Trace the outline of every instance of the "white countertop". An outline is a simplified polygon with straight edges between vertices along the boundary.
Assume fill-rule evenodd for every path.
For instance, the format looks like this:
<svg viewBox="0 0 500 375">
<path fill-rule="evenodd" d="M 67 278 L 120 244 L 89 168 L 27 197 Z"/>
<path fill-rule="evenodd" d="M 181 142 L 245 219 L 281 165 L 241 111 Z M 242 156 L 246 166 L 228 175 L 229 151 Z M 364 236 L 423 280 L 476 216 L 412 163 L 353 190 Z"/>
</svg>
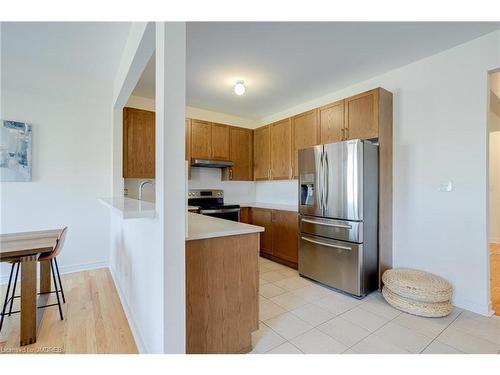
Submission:
<svg viewBox="0 0 500 375">
<path fill-rule="evenodd" d="M 285 211 L 289 211 L 298 212 L 298 205 L 278 204 L 271 203 L 255 202 L 243 202 L 245 203 L 237 202 L 227 203 L 229 204 L 239 204 L 241 208 L 242 207 L 251 207 L 255 208 L 272 209 Z"/>
<path fill-rule="evenodd" d="M 233 221 L 221 219 L 205 215 L 202 215 L 188 212 L 188 228 L 186 240 L 194 240 L 211 238 L 255 233 L 263 232 L 264 228 L 259 226 L 251 225 Z"/>
<path fill-rule="evenodd" d="M 104 198 L 98 199 L 102 204 L 112 209 L 111 210 L 125 219 L 140 218 L 153 218 L 155 215 L 155 204 L 147 201 L 134 199 L 125 197 L 113 197 L 109 198 Z"/>
</svg>

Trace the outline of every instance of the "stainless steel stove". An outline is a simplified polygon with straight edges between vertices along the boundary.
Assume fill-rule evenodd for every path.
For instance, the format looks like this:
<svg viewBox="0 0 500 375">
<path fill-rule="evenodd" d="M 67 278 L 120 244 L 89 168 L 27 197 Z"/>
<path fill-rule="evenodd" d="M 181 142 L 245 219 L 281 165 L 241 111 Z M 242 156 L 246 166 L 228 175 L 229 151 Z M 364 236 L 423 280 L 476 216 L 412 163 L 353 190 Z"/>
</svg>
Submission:
<svg viewBox="0 0 500 375">
<path fill-rule="evenodd" d="M 228 205 L 224 204 L 224 195 L 223 190 L 190 189 L 188 192 L 188 206 L 198 206 L 198 213 L 205 215 L 216 217 L 228 220 L 236 221 L 240 221 L 240 205 Z"/>
</svg>

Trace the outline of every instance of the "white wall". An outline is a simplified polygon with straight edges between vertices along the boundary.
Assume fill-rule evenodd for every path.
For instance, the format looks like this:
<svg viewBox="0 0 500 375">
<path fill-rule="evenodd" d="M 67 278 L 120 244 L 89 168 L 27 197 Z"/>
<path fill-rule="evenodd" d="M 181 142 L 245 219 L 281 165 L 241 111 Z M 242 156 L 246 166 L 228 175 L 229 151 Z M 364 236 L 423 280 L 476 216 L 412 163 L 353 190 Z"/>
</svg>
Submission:
<svg viewBox="0 0 500 375">
<path fill-rule="evenodd" d="M 33 127 L 33 182 L 0 182 L 1 221 L 0 233 L 69 227 L 66 245 L 58 259 L 62 272 L 107 266 L 109 258 L 109 211 L 99 204 L 98 198 L 109 195 L 110 185 L 110 160 L 111 142 L 109 130 L 112 83 L 94 82 L 74 76 L 65 76 L 63 72 L 39 71 L 35 65 L 9 61 L 4 55 L 2 59 L 1 118 L 31 123 Z M 1 283 L 7 278 L 7 265 L 1 264 Z"/>
<path fill-rule="evenodd" d="M 139 350 L 144 353 L 163 353 L 163 243 L 163 223 L 160 210 L 158 206 L 156 218 L 124 220 L 117 215 L 111 214 L 111 246 L 110 267 L 126 314 Z M 122 171 L 122 108 L 140 76 L 155 48 L 155 29 L 153 23 L 133 23 L 115 82 L 114 102 L 112 125 L 113 157 L 112 167 L 113 183 L 113 195 L 122 195 L 123 184 Z M 160 168 L 158 153 L 162 148 L 157 139 L 157 159 L 156 168 Z M 162 184 L 156 187 L 156 196 L 163 194 Z"/>
<path fill-rule="evenodd" d="M 297 205 L 298 201 L 298 180 L 286 180 L 282 181 L 259 181 L 255 183 L 255 197 L 254 201 L 259 202 L 293 205 Z"/>
<path fill-rule="evenodd" d="M 164 353 L 181 354 L 186 352 L 186 298 L 185 257 L 186 219 L 186 188 L 187 172 L 185 160 L 185 124 L 186 64 L 186 24 L 182 22 L 156 22 L 156 90 L 155 95 L 157 99 L 156 110 L 157 149 L 157 160 L 164 161 L 156 169 L 157 185 L 162 185 L 163 195 L 157 195 L 157 204 L 163 224 L 162 246 L 163 250 L 163 299 L 164 303 L 163 318 L 163 337 Z"/>
<path fill-rule="evenodd" d="M 221 169 L 217 168 L 201 168 L 193 167 L 191 170 L 191 180 L 188 181 L 188 189 L 220 189 L 224 190 L 224 199 L 226 203 L 236 203 L 251 202 L 255 201 L 255 182 L 235 181 L 221 181 Z"/>
<path fill-rule="evenodd" d="M 487 71 L 500 67 L 500 32 L 495 32 L 441 53 L 316 99 L 261 120 L 262 123 L 269 123 L 381 85 L 394 94 L 394 266 L 417 268 L 433 272 L 450 280 L 454 287 L 454 304 L 482 314 L 489 314 L 489 294 L 487 236 L 487 185 Z M 449 180 L 453 182 L 454 190 L 450 193 L 438 192 L 439 183 Z"/>
<path fill-rule="evenodd" d="M 260 126 L 260 123 L 254 120 L 228 114 L 219 112 L 211 111 L 193 107 L 186 106 L 186 117 L 196 119 L 232 125 L 252 129 Z M 140 109 L 154 111 L 155 107 L 155 100 L 153 99 L 131 95 L 125 106 Z"/>
</svg>

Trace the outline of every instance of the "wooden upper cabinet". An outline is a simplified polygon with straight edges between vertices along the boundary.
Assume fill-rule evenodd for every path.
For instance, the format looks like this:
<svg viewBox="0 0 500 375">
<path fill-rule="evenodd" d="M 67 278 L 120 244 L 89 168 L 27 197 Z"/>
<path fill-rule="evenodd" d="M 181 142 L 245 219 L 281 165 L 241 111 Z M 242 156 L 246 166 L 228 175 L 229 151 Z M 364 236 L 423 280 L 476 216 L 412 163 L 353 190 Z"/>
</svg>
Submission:
<svg viewBox="0 0 500 375">
<path fill-rule="evenodd" d="M 255 225 L 260 226 L 265 228 L 265 231 L 260 233 L 260 251 L 267 254 L 272 255 L 273 253 L 273 229 L 272 214 L 272 210 L 256 208 L 251 208 L 251 216 L 252 224 Z"/>
<path fill-rule="evenodd" d="M 222 177 L 223 180 L 245 181 L 253 181 L 253 134 L 252 130 L 238 127 L 229 127 L 229 160 L 233 161 L 234 166 L 223 170 Z"/>
<path fill-rule="evenodd" d="M 379 124 L 378 120 L 379 112 L 378 108 L 379 96 L 379 89 L 375 89 L 354 96 L 349 98 L 345 99 L 345 123 L 347 130 L 347 139 L 366 139 L 377 138 L 379 134 Z"/>
<path fill-rule="evenodd" d="M 153 112 L 126 107 L 123 111 L 123 178 L 155 178 L 155 113 Z"/>
<path fill-rule="evenodd" d="M 210 159 L 212 156 L 212 125 L 210 122 L 192 119 L 191 122 L 191 158 L 206 159 Z"/>
<path fill-rule="evenodd" d="M 211 133 L 212 145 L 211 158 L 221 160 L 229 160 L 229 145 L 230 131 L 230 127 L 227 125 L 212 123 Z"/>
<path fill-rule="evenodd" d="M 270 125 L 261 127 L 254 130 L 254 180 L 266 180 L 270 179 Z"/>
<path fill-rule="evenodd" d="M 319 143 L 319 138 L 318 123 L 317 119 L 318 115 L 318 111 L 316 109 L 292 117 L 293 151 L 293 157 L 292 161 L 293 167 L 293 177 L 298 177 L 298 149 L 304 148 L 316 145 Z"/>
<path fill-rule="evenodd" d="M 271 171 L 271 180 L 277 180 L 288 179 L 292 178 L 292 130 L 290 118 L 287 119 L 279 121 L 270 125 L 270 135 L 271 153 L 270 151 L 271 159 L 271 163 L 270 167 Z"/>
<path fill-rule="evenodd" d="M 344 100 L 342 100 L 322 107 L 318 109 L 318 117 L 320 132 L 320 143 L 325 144 L 337 142 L 344 140 L 345 129 L 344 122 Z"/>
<path fill-rule="evenodd" d="M 273 256 L 277 257 L 296 264 L 298 263 L 298 241 L 297 237 L 298 229 L 298 217 L 296 212 L 272 210 L 272 246 Z"/>
</svg>

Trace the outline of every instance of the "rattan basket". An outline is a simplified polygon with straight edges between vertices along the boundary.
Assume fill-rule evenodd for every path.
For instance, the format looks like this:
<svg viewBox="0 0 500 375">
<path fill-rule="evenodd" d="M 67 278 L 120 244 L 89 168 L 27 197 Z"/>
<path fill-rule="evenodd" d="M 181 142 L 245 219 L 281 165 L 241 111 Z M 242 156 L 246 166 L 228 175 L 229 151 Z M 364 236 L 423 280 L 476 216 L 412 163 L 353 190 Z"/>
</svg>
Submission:
<svg viewBox="0 0 500 375">
<path fill-rule="evenodd" d="M 441 317 L 449 315 L 452 311 L 453 307 L 450 301 L 444 302 L 438 302 L 432 303 L 413 300 L 405 297 L 402 297 L 392 292 L 385 286 L 383 286 L 382 293 L 386 301 L 395 308 L 411 314 L 426 317 Z"/>
<path fill-rule="evenodd" d="M 385 286 L 392 292 L 400 296 L 416 301 L 431 303 L 438 302 L 447 302 L 451 300 L 452 292 L 452 287 L 450 283 L 442 277 L 426 272 L 418 270 L 405 268 L 387 270 L 383 275 L 382 280 Z"/>
</svg>

